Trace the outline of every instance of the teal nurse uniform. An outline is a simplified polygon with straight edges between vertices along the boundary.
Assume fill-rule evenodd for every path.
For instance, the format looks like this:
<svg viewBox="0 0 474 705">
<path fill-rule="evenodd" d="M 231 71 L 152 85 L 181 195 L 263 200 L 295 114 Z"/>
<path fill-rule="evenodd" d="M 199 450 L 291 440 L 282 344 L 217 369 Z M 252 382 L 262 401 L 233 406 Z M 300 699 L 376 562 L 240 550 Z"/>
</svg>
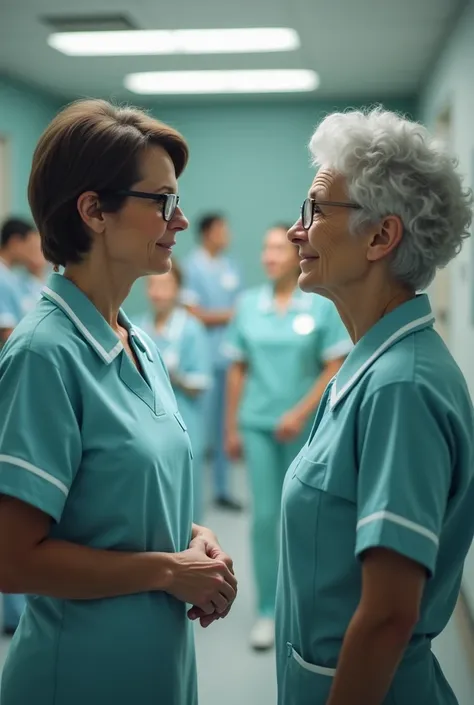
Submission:
<svg viewBox="0 0 474 705">
<path fill-rule="evenodd" d="M 235 318 L 230 327 L 224 350 L 231 360 L 247 363 L 246 382 L 239 411 L 239 422 L 249 474 L 253 505 L 252 530 L 252 549 L 257 587 L 258 611 L 261 617 L 274 617 L 278 556 L 278 528 L 283 480 L 289 464 L 297 454 L 310 430 L 306 427 L 299 437 L 288 443 L 279 443 L 275 434 L 282 416 L 293 408 L 309 393 L 328 362 L 346 355 L 353 346 L 335 307 L 329 300 L 304 293 L 296 288 L 286 312 L 279 311 L 275 305 L 272 286 L 264 285 L 243 293 L 238 305 Z"/>
<path fill-rule="evenodd" d="M 242 288 L 242 279 L 240 271 L 233 259 L 225 255 L 213 257 L 203 248 L 199 247 L 189 254 L 184 263 L 184 288 L 182 294 L 182 300 L 185 305 L 197 306 L 208 312 L 234 309 L 237 298 Z M 206 396 L 206 412 L 208 423 L 209 437 L 205 439 L 206 445 L 210 443 L 213 453 L 213 491 L 215 500 L 231 500 L 229 464 L 225 450 L 224 425 L 226 379 L 228 360 L 222 352 L 222 343 L 225 338 L 227 326 L 223 325 L 206 328 L 210 353 L 213 382 Z"/>
<path fill-rule="evenodd" d="M 19 322 L 24 314 L 22 306 L 22 293 L 20 284 L 17 275 L 0 259 L 0 329 L 13 329 Z M 19 620 L 24 609 L 25 601 L 23 595 L 13 595 L 5 594 L 3 597 L 3 630 L 7 633 L 13 633 L 17 627 Z M 0 350 L 2 347 L 3 341 L 0 339 Z"/>
<path fill-rule="evenodd" d="M 384 705 L 453 705 L 457 702 L 431 650 L 431 641 L 445 628 L 458 598 L 464 560 L 474 535 L 474 415 L 465 379 L 435 329 L 428 298 L 423 294 L 397 308 L 382 319 L 358 342 L 322 398 L 310 437 L 287 473 L 283 493 L 281 553 L 277 595 L 277 647 L 278 701 L 279 705 L 326 705 L 344 636 L 361 596 L 361 553 L 372 547 L 388 548 L 424 566 L 428 575 L 419 620 L 393 681 Z"/>
<path fill-rule="evenodd" d="M 204 392 L 212 386 L 212 372 L 209 347 L 205 328 L 203 324 L 181 307 L 175 307 L 163 329 L 159 334 L 149 316 L 140 324 L 157 346 L 173 381 L 173 376 L 177 376 L 181 382 L 199 390 L 198 394 L 191 396 L 185 393 L 179 385 L 173 385 L 178 408 L 186 424 L 191 442 L 193 454 L 194 522 L 200 525 L 203 515 L 203 480 L 205 448 L 206 450 L 204 403 Z"/>
<path fill-rule="evenodd" d="M 192 530 L 192 479 L 190 442 L 161 359 L 151 340 L 120 314 L 143 374 L 136 369 L 115 333 L 86 296 L 71 282 L 55 273 L 44 290 L 40 304 L 18 326 L 2 351 L 0 366 L 0 493 L 15 497 L 52 516 L 51 537 L 99 549 L 136 552 L 179 552 L 188 548 Z M 164 592 L 151 592 L 99 600 L 66 600 L 30 595 L 6 661 L 1 686 L 1 705 L 80 705 L 96 703 L 119 705 L 197 705 L 196 680 L 192 626 L 187 618 L 186 605 Z"/>
</svg>

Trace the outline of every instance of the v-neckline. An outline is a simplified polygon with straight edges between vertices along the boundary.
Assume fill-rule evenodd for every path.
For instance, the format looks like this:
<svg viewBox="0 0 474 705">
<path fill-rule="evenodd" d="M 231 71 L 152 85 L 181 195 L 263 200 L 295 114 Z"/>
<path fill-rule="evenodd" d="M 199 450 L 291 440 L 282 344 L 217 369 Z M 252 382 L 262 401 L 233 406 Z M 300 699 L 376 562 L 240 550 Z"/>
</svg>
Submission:
<svg viewBox="0 0 474 705">
<path fill-rule="evenodd" d="M 120 376 L 122 380 L 132 392 L 142 400 L 155 413 L 157 413 L 156 395 L 153 382 L 148 373 L 144 360 L 144 354 L 140 354 L 140 351 L 134 343 L 133 336 L 129 336 L 129 344 L 134 354 L 139 368 L 131 359 L 125 348 L 122 351 L 122 358 L 120 362 Z"/>
</svg>

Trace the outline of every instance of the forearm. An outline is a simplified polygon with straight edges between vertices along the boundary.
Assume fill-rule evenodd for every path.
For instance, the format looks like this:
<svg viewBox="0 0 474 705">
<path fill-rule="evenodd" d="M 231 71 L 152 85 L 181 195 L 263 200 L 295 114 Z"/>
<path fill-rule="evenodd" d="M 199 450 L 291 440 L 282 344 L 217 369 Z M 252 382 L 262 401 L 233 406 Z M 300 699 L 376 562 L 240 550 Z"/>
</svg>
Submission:
<svg viewBox="0 0 474 705">
<path fill-rule="evenodd" d="M 334 375 L 334 372 L 332 368 L 325 368 L 313 386 L 308 393 L 296 406 L 294 410 L 301 418 L 306 419 L 310 417 L 316 410 L 328 384 Z"/>
<path fill-rule="evenodd" d="M 245 369 L 243 363 L 233 363 L 229 370 L 227 380 L 227 401 L 225 423 L 225 427 L 227 431 L 237 428 L 238 423 L 238 412 L 246 375 Z"/>
<path fill-rule="evenodd" d="M 63 541 L 47 539 L 10 564 L 8 568 L 4 566 L 2 572 L 2 590 L 13 593 L 44 595 L 61 599 L 89 600 L 107 598 L 149 591 L 166 589 L 172 577 L 173 555 L 165 553 L 138 553 L 96 549 Z"/>
<path fill-rule="evenodd" d="M 191 313 L 202 322 L 205 326 L 209 328 L 226 325 L 231 321 L 234 311 L 225 309 L 220 310 L 208 311 L 196 306 L 189 306 L 188 308 Z"/>
<path fill-rule="evenodd" d="M 377 623 L 356 612 L 347 630 L 338 662 L 336 674 L 327 705 L 382 705 L 390 686 L 396 670 L 409 640 L 412 629 L 393 620 Z"/>
</svg>

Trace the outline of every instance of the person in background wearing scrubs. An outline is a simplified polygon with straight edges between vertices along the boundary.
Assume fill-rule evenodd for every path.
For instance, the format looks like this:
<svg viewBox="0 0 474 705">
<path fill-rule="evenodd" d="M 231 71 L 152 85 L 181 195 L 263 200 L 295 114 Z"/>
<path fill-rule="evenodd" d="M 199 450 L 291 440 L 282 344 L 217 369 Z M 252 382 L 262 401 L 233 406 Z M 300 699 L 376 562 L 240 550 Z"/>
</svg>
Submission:
<svg viewBox="0 0 474 705">
<path fill-rule="evenodd" d="M 277 596 L 277 649 L 278 703 L 287 705 L 454 705 L 457 701 L 431 649 L 431 642 L 449 622 L 458 598 L 463 564 L 474 534 L 474 416 L 469 392 L 462 374 L 433 325 L 434 319 L 427 296 L 420 293 L 459 251 L 472 223 L 472 195 L 464 189 L 454 163 L 422 126 L 389 112 L 378 110 L 329 115 L 314 133 L 310 147 L 318 170 L 289 239 L 298 248 L 301 266 L 300 289 L 334 300 L 355 345 L 321 400 L 309 439 L 287 473 L 282 500 L 282 545 Z"/>
<path fill-rule="evenodd" d="M 27 603 L 4 666 L 0 698 L 3 705 L 72 705 L 88 703 L 196 705 L 197 695 L 192 620 L 199 618 L 203 627 L 227 613 L 237 593 L 231 563 L 211 531 L 192 523 L 192 450 L 162 359 L 151 339 L 128 320 L 121 307 L 137 277 L 168 272 L 175 239 L 189 225 L 179 205 L 177 180 L 186 166 L 189 151 L 181 134 L 135 109 L 117 108 L 102 100 L 77 101 L 58 114 L 43 134 L 34 153 L 29 185 L 29 204 L 42 239 L 43 252 L 55 268 L 64 267 L 64 274 L 53 274 L 37 307 L 20 322 L 1 352 L 0 367 L 0 585 L 3 592 L 28 594 Z"/>
<path fill-rule="evenodd" d="M 23 262 L 23 271 L 19 271 L 18 274 L 22 298 L 22 309 L 25 314 L 32 310 L 41 298 L 41 292 L 43 287 L 46 283 L 48 276 L 51 272 L 47 262 L 45 259 L 41 249 L 41 239 L 38 233 L 36 233 L 36 238 L 32 243 L 28 259 Z"/>
<path fill-rule="evenodd" d="M 23 276 L 17 273 L 14 268 L 23 266 L 26 270 L 36 262 L 42 261 L 44 266 L 45 261 L 42 255 L 40 237 L 32 223 L 16 218 L 10 218 L 4 222 L 1 228 L 0 243 L 0 350 L 12 331 L 27 311 L 25 297 L 25 288 Z M 3 594 L 3 633 L 7 636 L 12 636 L 15 632 L 25 605 L 24 595 L 19 594 Z"/>
<path fill-rule="evenodd" d="M 334 305 L 324 297 L 313 297 L 300 291 L 297 286 L 300 268 L 297 250 L 287 239 L 288 225 L 277 225 L 265 235 L 262 260 L 269 282 L 244 293 L 240 299 L 234 320 L 229 330 L 225 350 L 232 362 L 229 372 L 226 438 L 229 455 L 237 460 L 243 447 L 243 453 L 249 473 L 252 502 L 252 551 L 258 603 L 258 618 L 250 636 L 251 647 L 261 650 L 271 648 L 274 642 L 274 618 L 278 555 L 278 531 L 283 480 L 289 464 L 297 454 L 309 432 L 309 422 L 328 382 L 338 370 L 352 345 Z"/>
<path fill-rule="evenodd" d="M 232 318 L 237 297 L 241 289 L 241 277 L 238 268 L 231 258 L 224 254 L 228 247 L 230 237 L 228 223 L 221 214 L 208 214 L 202 218 L 199 224 L 200 247 L 193 251 L 184 262 L 184 288 L 182 300 L 190 312 L 204 324 L 207 330 L 212 359 L 213 383 L 207 398 L 209 435 L 213 454 L 213 491 L 215 504 L 220 508 L 235 511 L 241 510 L 241 506 L 232 496 L 229 484 L 229 460 L 225 450 L 224 424 L 226 381 L 228 362 L 221 350 L 227 327 Z"/>
<path fill-rule="evenodd" d="M 211 383 L 211 373 L 210 356 L 205 328 L 195 317 L 190 314 L 179 304 L 182 282 L 182 274 L 177 262 L 173 260 L 172 269 L 165 274 L 149 276 L 147 280 L 147 294 L 155 316 L 146 318 L 142 323 L 142 327 L 156 344 L 166 365 L 176 398 L 179 410 L 187 427 L 191 442 L 193 454 L 194 522 L 200 524 L 203 514 L 203 475 L 205 420 L 203 414 L 203 392 L 209 388 Z"/>
<path fill-rule="evenodd" d="M 14 268 L 19 267 L 28 267 L 36 258 L 37 251 L 41 249 L 39 235 L 32 224 L 17 218 L 10 218 L 3 223 L 0 233 L 0 348 L 7 339 L 26 311 L 23 306 L 24 291 L 17 273 Z"/>
</svg>

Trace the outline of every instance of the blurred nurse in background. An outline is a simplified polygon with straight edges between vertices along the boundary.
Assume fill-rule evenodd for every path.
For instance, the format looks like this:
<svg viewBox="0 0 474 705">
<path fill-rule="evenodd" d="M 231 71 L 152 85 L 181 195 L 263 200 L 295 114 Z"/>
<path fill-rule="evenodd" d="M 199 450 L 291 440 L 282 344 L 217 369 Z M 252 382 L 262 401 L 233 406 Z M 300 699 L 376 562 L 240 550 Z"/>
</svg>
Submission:
<svg viewBox="0 0 474 705">
<path fill-rule="evenodd" d="M 274 616 L 278 555 L 278 530 L 283 480 L 288 467 L 306 440 L 313 414 L 329 381 L 339 369 L 352 344 L 333 303 L 321 297 L 313 297 L 300 291 L 297 286 L 300 269 L 297 250 L 287 239 L 287 225 L 278 225 L 267 233 L 264 242 L 262 261 L 269 282 L 244 293 L 238 304 L 235 318 L 230 328 L 225 349 L 232 362 L 228 378 L 228 398 L 226 424 L 226 444 L 229 455 L 237 460 L 242 448 L 249 473 L 253 509 L 252 526 L 252 550 L 258 600 L 258 618 L 250 637 L 251 646 L 258 650 L 272 648 L 274 641 Z"/>
<path fill-rule="evenodd" d="M 241 288 L 241 277 L 239 269 L 234 261 L 227 253 L 231 238 L 229 226 L 223 215 L 216 213 L 211 213 L 204 216 L 198 224 L 200 244 L 187 258 L 184 264 L 184 288 L 182 300 L 192 314 L 196 316 L 205 326 L 211 352 L 212 376 L 213 382 L 210 392 L 206 397 L 206 414 L 208 418 L 206 442 L 210 441 L 213 457 L 212 468 L 213 480 L 212 487 L 214 503 L 223 510 L 238 511 L 242 508 L 234 497 L 231 487 L 228 457 L 225 451 L 224 424 L 226 379 L 229 362 L 222 353 L 222 343 L 225 337 L 228 325 L 234 314 L 235 304 Z"/>
<path fill-rule="evenodd" d="M 161 353 L 169 374 L 180 412 L 187 426 L 193 449 L 194 522 L 198 523 L 202 520 L 203 510 L 203 462 L 205 450 L 205 424 L 203 404 L 203 392 L 211 387 L 211 363 L 207 336 L 203 324 L 179 305 L 180 294 L 182 283 L 182 273 L 174 260 L 171 271 L 165 274 L 149 276 L 147 282 L 147 292 L 149 301 L 154 313 L 142 322 L 142 327 L 155 342 Z"/>
</svg>

